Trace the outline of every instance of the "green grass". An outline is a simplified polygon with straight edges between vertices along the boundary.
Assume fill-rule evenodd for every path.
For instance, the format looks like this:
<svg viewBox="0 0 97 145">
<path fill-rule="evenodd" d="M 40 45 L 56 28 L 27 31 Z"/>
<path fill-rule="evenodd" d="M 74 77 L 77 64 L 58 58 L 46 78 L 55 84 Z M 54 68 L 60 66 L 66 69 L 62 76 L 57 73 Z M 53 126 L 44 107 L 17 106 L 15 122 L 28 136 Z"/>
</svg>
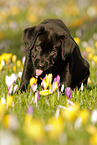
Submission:
<svg viewBox="0 0 97 145">
<path fill-rule="evenodd" d="M 0 127 L 1 131 L 4 130 L 10 130 L 13 134 L 14 135 L 18 137 L 21 145 L 25 145 L 29 144 L 30 145 L 34 144 L 53 145 L 53 144 L 57 145 L 61 144 L 62 145 L 66 144 L 67 145 L 78 145 L 76 144 L 83 145 L 88 145 L 89 143 L 89 139 L 91 135 L 86 131 L 86 127 L 90 124 L 94 125 L 90 122 L 91 114 L 91 113 L 93 109 L 97 108 L 97 79 L 96 75 L 97 71 L 97 68 L 96 63 L 93 67 L 90 60 L 88 60 L 90 64 L 90 76 L 92 83 L 88 84 L 88 86 L 83 88 L 85 89 L 82 92 L 79 88 L 79 91 L 76 87 L 75 89 L 71 91 L 72 97 L 71 101 L 75 103 L 75 102 L 79 104 L 80 108 L 80 110 L 85 109 L 89 110 L 89 118 L 86 124 L 81 126 L 79 130 L 75 130 L 74 126 L 75 120 L 69 123 L 64 119 L 63 118 L 64 130 L 61 137 L 56 137 L 54 140 L 50 138 L 47 132 L 45 130 L 45 141 L 42 143 L 38 143 L 33 141 L 33 139 L 28 136 L 24 133 L 23 127 L 25 122 L 25 117 L 27 113 L 27 108 L 29 104 L 33 106 L 34 110 L 33 115 L 33 120 L 37 119 L 43 123 L 44 128 L 48 121 L 52 116 L 55 116 L 56 111 L 59 105 L 65 106 L 66 108 L 67 104 L 67 99 L 66 95 L 65 90 L 63 95 L 60 94 L 59 101 L 57 97 L 58 96 L 58 92 L 57 91 L 52 95 L 44 96 L 40 96 L 39 100 L 36 108 L 36 104 L 32 101 L 32 98 L 33 94 L 30 88 L 30 86 L 26 93 L 22 93 L 16 94 L 16 93 L 13 95 L 14 107 L 8 108 L 5 113 L 3 117 L 7 114 L 14 114 L 17 116 L 19 125 L 18 130 L 14 131 L 9 127 L 5 127 L 1 118 L 0 123 Z M 17 55 L 17 58 L 20 59 L 26 54 L 25 52 L 20 50 L 20 46 L 24 45 L 23 39 L 22 36 L 22 31 L 24 31 L 20 28 L 18 32 L 16 33 L 9 29 L 6 31 L 4 31 L 5 35 L 3 40 L 0 41 L 0 42 L 4 41 L 9 40 L 10 44 L 8 48 L 6 45 L 6 48 L 0 49 L 0 54 L 4 53 L 5 52 L 9 53 L 10 52 L 13 54 Z M 4 69 L 0 72 L 0 98 L 5 97 L 6 100 L 8 91 L 7 86 L 5 82 L 5 78 L 8 74 L 9 77 L 12 73 L 14 73 L 12 69 L 13 64 L 11 61 L 10 63 L 5 65 Z M 84 24 L 78 28 L 72 29 L 70 29 L 72 36 L 75 37 L 75 33 L 76 29 L 82 29 L 83 33 L 84 33 L 82 37 L 80 38 L 82 43 L 83 39 L 84 40 L 88 42 L 88 39 L 92 37 L 95 32 L 97 33 L 97 30 L 95 22 L 90 22 L 88 25 L 88 21 L 86 24 Z M 19 19 L 22 18 L 24 22 L 24 13 L 20 15 L 20 18 L 18 16 L 14 21 L 18 21 L 18 25 L 22 25 Z M 17 68 L 17 71 L 15 72 L 16 76 L 20 70 L 21 72 L 21 68 Z M 83 49 L 80 43 L 81 52 Z M 62 109 L 60 109 L 60 116 L 62 112 Z M 10 70 L 7 66 L 11 66 Z M 17 85 L 21 82 L 17 81 Z M 97 127 L 97 122 L 95 125 L 96 129 Z M 30 90 L 31 94 L 29 98 Z M 65 139 L 65 135 L 66 137 L 66 142 Z"/>
</svg>

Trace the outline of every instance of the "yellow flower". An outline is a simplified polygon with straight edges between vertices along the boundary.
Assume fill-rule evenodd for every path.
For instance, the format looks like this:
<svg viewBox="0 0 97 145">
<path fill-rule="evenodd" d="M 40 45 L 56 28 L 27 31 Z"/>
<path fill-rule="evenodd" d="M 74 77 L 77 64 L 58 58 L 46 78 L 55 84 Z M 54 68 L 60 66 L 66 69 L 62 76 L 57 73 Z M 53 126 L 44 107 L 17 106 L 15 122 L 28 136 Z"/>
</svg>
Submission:
<svg viewBox="0 0 97 145">
<path fill-rule="evenodd" d="M 92 145 L 97 145 L 97 133 L 95 134 L 91 136 L 90 135 L 89 144 Z"/>
<path fill-rule="evenodd" d="M 4 104 L 2 104 L 1 100 L 0 102 L 0 120 L 2 116 L 5 112 L 6 110 L 6 105 Z"/>
<path fill-rule="evenodd" d="M 96 127 L 92 125 L 88 125 L 86 128 L 87 132 L 92 135 L 97 133 L 97 127 Z"/>
<path fill-rule="evenodd" d="M 51 84 L 53 76 L 52 77 L 52 73 L 47 75 L 46 74 L 46 78 L 47 86 L 49 86 Z"/>
<path fill-rule="evenodd" d="M 19 8 L 14 6 L 12 8 L 11 6 L 10 13 L 10 14 L 14 16 L 18 14 L 19 12 Z"/>
<path fill-rule="evenodd" d="M 80 41 L 81 40 L 77 37 L 74 38 L 74 39 L 77 44 L 79 45 Z"/>
<path fill-rule="evenodd" d="M 4 33 L 2 32 L 0 32 L 0 39 L 3 39 L 4 37 Z"/>
<path fill-rule="evenodd" d="M 30 80 L 30 85 L 32 89 L 32 85 L 35 83 L 36 85 L 37 81 L 37 78 L 36 80 L 33 76 Z"/>
<path fill-rule="evenodd" d="M 43 90 L 38 93 L 43 96 L 49 95 L 49 90 Z"/>
<path fill-rule="evenodd" d="M 90 53 L 88 55 L 89 60 L 92 60 L 93 59 L 93 55 L 94 54 Z"/>
<path fill-rule="evenodd" d="M 19 68 L 21 65 L 21 60 L 17 60 L 17 67 Z"/>
<path fill-rule="evenodd" d="M 69 105 L 66 110 L 65 108 L 62 112 L 62 114 L 63 118 L 70 122 L 74 121 L 75 118 L 79 110 L 79 104 L 75 104 L 73 105 Z"/>
<path fill-rule="evenodd" d="M 32 117 L 33 119 L 32 114 L 26 114 L 25 119 L 25 125 L 30 125 L 31 122 L 32 124 Z"/>
<path fill-rule="evenodd" d="M 89 84 L 93 82 L 91 80 L 89 76 L 87 83 Z"/>
<path fill-rule="evenodd" d="M 12 57 L 12 53 L 3 53 L 0 57 L 0 61 L 4 60 L 7 64 L 11 59 Z"/>
<path fill-rule="evenodd" d="M 54 84 L 54 90 L 55 92 L 58 88 L 58 85 L 57 80 Z"/>
<path fill-rule="evenodd" d="M 4 70 L 3 69 L 3 67 L 1 63 L 0 65 L 0 71 Z"/>
<path fill-rule="evenodd" d="M 15 63 L 17 58 L 17 57 L 18 56 L 14 55 L 12 57 L 12 62 Z"/>
<path fill-rule="evenodd" d="M 34 140 L 34 141 L 39 142 L 44 141 L 45 134 L 44 131 L 42 123 L 38 120 L 34 120 L 28 125 L 24 125 L 24 130 L 25 134 Z"/>
<path fill-rule="evenodd" d="M 12 105 L 13 100 L 13 96 L 9 95 L 11 96 L 8 96 L 7 100 L 8 106 L 9 107 L 13 106 Z"/>
<path fill-rule="evenodd" d="M 97 56 L 96 54 L 93 58 L 93 60 L 97 65 Z"/>
<path fill-rule="evenodd" d="M 36 14 L 28 13 L 27 18 L 28 21 L 34 23 L 36 23 L 38 20 L 38 16 Z"/>
<path fill-rule="evenodd" d="M 82 122 L 83 125 L 87 123 L 85 122 L 87 122 L 89 117 L 89 113 L 88 110 L 83 109 L 79 112 L 78 117 L 81 118 Z"/>
<path fill-rule="evenodd" d="M 86 47 L 86 51 L 87 53 L 91 52 L 91 47 L 87 46 L 89 47 Z"/>
<path fill-rule="evenodd" d="M 95 43 L 95 47 L 97 48 L 97 40 Z"/>
<path fill-rule="evenodd" d="M 50 127 L 49 131 L 49 135 L 51 138 L 55 138 L 55 139 L 59 137 L 63 132 L 64 130 L 64 126 L 63 121 L 61 117 L 57 118 L 55 117 L 53 117 L 48 120 L 48 124 Z"/>
<path fill-rule="evenodd" d="M 16 72 L 16 66 L 14 65 L 13 67 L 13 71 Z"/>
</svg>

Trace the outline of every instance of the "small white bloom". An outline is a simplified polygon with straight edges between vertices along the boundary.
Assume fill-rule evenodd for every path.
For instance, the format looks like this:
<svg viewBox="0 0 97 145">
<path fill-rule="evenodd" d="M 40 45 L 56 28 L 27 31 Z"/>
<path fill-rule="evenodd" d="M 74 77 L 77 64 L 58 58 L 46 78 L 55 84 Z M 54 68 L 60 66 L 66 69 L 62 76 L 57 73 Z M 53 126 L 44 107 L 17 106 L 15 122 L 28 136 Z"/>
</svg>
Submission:
<svg viewBox="0 0 97 145">
<path fill-rule="evenodd" d="M 2 59 L 1 63 L 4 68 L 5 65 L 5 61 L 3 60 Z"/>
<path fill-rule="evenodd" d="M 15 85 L 14 89 L 13 87 L 13 95 L 17 89 L 18 85 Z"/>
<path fill-rule="evenodd" d="M 84 87 L 83 82 L 81 85 L 81 89 L 83 92 Z"/>
<path fill-rule="evenodd" d="M 22 61 L 23 65 L 24 65 L 26 57 L 24 56 L 22 59 Z"/>
<path fill-rule="evenodd" d="M 22 76 L 22 72 L 19 72 L 18 75 L 18 76 L 20 80 Z"/>
<path fill-rule="evenodd" d="M 13 85 L 9 88 L 8 93 L 9 96 L 11 94 L 13 89 Z"/>
<path fill-rule="evenodd" d="M 57 119 L 59 118 L 59 114 L 60 110 L 61 109 L 57 108 L 55 115 Z"/>
<path fill-rule="evenodd" d="M 92 111 L 91 118 L 92 123 L 95 123 L 93 124 L 97 123 L 97 109 L 95 109 Z"/>
<path fill-rule="evenodd" d="M 9 77 L 10 76 L 6 76 L 5 80 L 6 82 L 6 86 L 7 84 L 8 89 L 13 85 L 14 81 L 11 76 Z"/>
<path fill-rule="evenodd" d="M 62 84 L 61 89 L 62 94 L 64 90 L 64 84 Z"/>
<path fill-rule="evenodd" d="M 4 97 L 1 98 L 1 103 L 4 104 L 6 104 L 6 101 Z"/>
<path fill-rule="evenodd" d="M 75 122 L 74 127 L 76 130 L 80 129 L 80 128 L 82 124 L 82 118 L 78 117 L 80 118 L 77 118 Z"/>
<path fill-rule="evenodd" d="M 11 79 L 12 78 L 14 83 L 16 83 L 17 77 L 16 75 L 12 73 L 11 75 Z"/>
<path fill-rule="evenodd" d="M 92 7 L 92 6 L 88 8 L 87 11 L 88 16 L 92 17 L 96 15 L 96 11 L 95 7 Z"/>
</svg>

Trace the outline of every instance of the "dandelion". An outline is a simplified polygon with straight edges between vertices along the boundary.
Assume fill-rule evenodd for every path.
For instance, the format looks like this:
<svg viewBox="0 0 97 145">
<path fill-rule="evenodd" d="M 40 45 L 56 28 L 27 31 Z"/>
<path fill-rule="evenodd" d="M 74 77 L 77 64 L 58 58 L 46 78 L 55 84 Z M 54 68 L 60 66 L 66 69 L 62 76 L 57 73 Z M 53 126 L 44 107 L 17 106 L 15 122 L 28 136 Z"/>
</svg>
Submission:
<svg viewBox="0 0 97 145">
<path fill-rule="evenodd" d="M 68 87 L 66 89 L 66 95 L 68 99 L 70 98 L 71 100 L 71 89 L 72 88 Z"/>
</svg>

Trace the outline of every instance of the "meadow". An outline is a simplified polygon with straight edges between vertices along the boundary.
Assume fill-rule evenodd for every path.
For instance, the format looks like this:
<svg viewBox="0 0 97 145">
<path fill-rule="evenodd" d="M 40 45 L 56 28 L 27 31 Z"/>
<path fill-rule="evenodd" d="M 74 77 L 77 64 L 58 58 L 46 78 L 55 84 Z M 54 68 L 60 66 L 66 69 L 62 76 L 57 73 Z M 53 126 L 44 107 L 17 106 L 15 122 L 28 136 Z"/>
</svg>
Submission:
<svg viewBox="0 0 97 145">
<path fill-rule="evenodd" d="M 54 145 L 78 145 L 97 145 L 97 25 L 97 8 L 95 4 L 97 2 L 94 0 L 92 4 L 91 2 L 83 5 L 80 0 L 76 2 L 72 0 L 68 1 L 62 1 L 59 5 L 55 3 L 59 0 L 51 2 L 50 0 L 39 2 L 41 1 L 28 1 L 24 0 L 24 2 L 18 1 L 13 0 L 13 3 L 9 4 L 5 1 L 1 0 L 0 5 L 1 6 L 0 13 L 0 27 L 1 25 L 0 34 L 0 145 Z M 60 76 L 55 77 L 55 82 L 52 82 L 53 74 L 47 74 L 42 86 L 37 84 L 37 80 L 35 78 L 31 78 L 27 92 L 20 93 L 16 93 L 20 83 L 26 54 L 26 51 L 22 35 L 25 28 L 39 23 L 46 18 L 59 18 L 63 20 L 70 30 L 72 36 L 78 44 L 80 48 L 83 57 L 89 62 L 90 66 L 90 74 L 87 86 L 85 86 L 82 84 L 80 89 L 76 88 L 72 90 L 68 87 L 66 88 L 62 85 L 60 85 Z"/>
</svg>

